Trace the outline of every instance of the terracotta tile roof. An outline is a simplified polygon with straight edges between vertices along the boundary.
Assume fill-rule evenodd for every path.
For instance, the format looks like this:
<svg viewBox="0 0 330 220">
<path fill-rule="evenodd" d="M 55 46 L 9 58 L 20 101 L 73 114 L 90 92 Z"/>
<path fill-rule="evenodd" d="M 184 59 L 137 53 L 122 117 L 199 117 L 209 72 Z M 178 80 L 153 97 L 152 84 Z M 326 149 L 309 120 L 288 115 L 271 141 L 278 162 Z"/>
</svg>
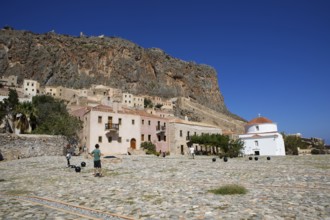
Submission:
<svg viewBox="0 0 330 220">
<path fill-rule="evenodd" d="M 247 125 L 261 124 L 268 123 L 273 123 L 272 121 L 267 118 L 263 117 L 259 117 L 255 118 L 248 122 Z"/>
<path fill-rule="evenodd" d="M 83 108 L 77 109 L 72 111 L 71 114 L 72 115 L 78 117 L 83 117 L 86 113 L 90 111 L 91 110 L 87 107 L 85 107 Z"/>
</svg>

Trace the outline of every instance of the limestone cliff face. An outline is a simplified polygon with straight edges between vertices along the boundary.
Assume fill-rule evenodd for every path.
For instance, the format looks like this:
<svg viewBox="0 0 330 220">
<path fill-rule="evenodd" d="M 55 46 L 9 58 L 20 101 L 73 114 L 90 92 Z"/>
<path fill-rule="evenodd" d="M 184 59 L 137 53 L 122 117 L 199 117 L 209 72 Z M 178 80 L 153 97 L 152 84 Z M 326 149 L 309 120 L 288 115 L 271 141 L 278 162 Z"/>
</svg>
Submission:
<svg viewBox="0 0 330 220">
<path fill-rule="evenodd" d="M 17 75 L 20 84 L 25 77 L 39 81 L 42 86 L 49 85 L 79 88 L 88 88 L 92 84 L 101 84 L 120 89 L 138 95 L 153 95 L 167 98 L 174 97 L 186 97 L 202 105 L 219 112 L 230 114 L 225 106 L 223 97 L 219 89 L 216 72 L 212 67 L 183 61 L 172 57 L 159 49 L 146 49 L 124 39 L 108 37 L 75 37 L 64 35 L 59 35 L 54 33 L 36 34 L 26 31 L 0 30 L 0 76 Z"/>
</svg>

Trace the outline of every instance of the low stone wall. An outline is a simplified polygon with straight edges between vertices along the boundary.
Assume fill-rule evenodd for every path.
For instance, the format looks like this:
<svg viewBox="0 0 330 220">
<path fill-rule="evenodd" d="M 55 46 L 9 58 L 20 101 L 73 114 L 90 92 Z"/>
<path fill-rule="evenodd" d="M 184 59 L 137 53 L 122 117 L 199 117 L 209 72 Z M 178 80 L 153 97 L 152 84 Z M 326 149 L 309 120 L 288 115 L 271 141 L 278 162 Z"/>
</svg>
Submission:
<svg viewBox="0 0 330 220">
<path fill-rule="evenodd" d="M 11 160 L 16 159 L 33 157 L 42 156 L 58 156 L 65 155 L 68 142 L 64 136 L 39 135 L 24 135 L 4 134 L 0 134 L 0 152 L 5 160 Z"/>
</svg>

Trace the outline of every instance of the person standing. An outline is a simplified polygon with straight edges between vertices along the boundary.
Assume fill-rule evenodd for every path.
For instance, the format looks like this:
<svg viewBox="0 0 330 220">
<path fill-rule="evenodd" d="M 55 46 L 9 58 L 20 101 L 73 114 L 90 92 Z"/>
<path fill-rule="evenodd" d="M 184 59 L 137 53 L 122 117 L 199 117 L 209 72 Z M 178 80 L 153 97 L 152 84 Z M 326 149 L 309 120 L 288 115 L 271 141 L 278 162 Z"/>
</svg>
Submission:
<svg viewBox="0 0 330 220">
<path fill-rule="evenodd" d="M 102 156 L 101 152 L 99 148 L 99 144 L 97 144 L 96 143 L 95 148 L 91 153 L 91 154 L 94 158 L 94 176 L 102 176 L 101 169 L 101 156 Z"/>
<path fill-rule="evenodd" d="M 193 159 L 194 159 L 195 153 L 195 149 L 192 145 L 190 148 L 190 152 Z"/>
<path fill-rule="evenodd" d="M 70 167 L 71 152 L 70 145 L 71 144 L 67 144 L 66 152 L 67 166 Z"/>
</svg>

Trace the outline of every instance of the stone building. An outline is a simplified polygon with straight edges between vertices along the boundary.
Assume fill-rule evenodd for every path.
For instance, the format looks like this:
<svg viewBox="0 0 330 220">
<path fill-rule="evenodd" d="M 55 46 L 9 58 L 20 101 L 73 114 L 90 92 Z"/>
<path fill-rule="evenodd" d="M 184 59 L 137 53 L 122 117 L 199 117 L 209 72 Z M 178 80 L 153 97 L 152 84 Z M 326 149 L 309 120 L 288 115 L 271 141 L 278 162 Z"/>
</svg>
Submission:
<svg viewBox="0 0 330 220">
<path fill-rule="evenodd" d="M 211 134 L 222 134 L 222 130 L 218 127 L 212 125 L 196 122 L 188 121 L 188 119 L 184 120 L 175 118 L 176 119 L 171 119 L 168 124 L 169 124 L 168 133 L 169 133 L 168 138 L 170 149 L 171 154 L 177 155 L 182 154 L 182 155 L 187 154 L 189 154 L 189 148 L 188 144 L 190 140 L 190 137 L 194 135 Z M 198 151 L 203 150 L 202 147 L 203 146 L 195 145 L 195 150 Z"/>
<path fill-rule="evenodd" d="M 30 97 L 32 97 L 40 94 L 39 88 L 40 90 L 40 85 L 38 81 L 32 80 L 24 79 L 23 85 L 23 89 L 24 95 L 26 95 Z"/>
<path fill-rule="evenodd" d="M 5 76 L 0 76 L 0 84 L 2 84 L 4 86 L 12 87 L 16 87 L 18 86 L 17 81 L 17 76 L 13 75 L 11 75 L 7 77 Z"/>
</svg>

